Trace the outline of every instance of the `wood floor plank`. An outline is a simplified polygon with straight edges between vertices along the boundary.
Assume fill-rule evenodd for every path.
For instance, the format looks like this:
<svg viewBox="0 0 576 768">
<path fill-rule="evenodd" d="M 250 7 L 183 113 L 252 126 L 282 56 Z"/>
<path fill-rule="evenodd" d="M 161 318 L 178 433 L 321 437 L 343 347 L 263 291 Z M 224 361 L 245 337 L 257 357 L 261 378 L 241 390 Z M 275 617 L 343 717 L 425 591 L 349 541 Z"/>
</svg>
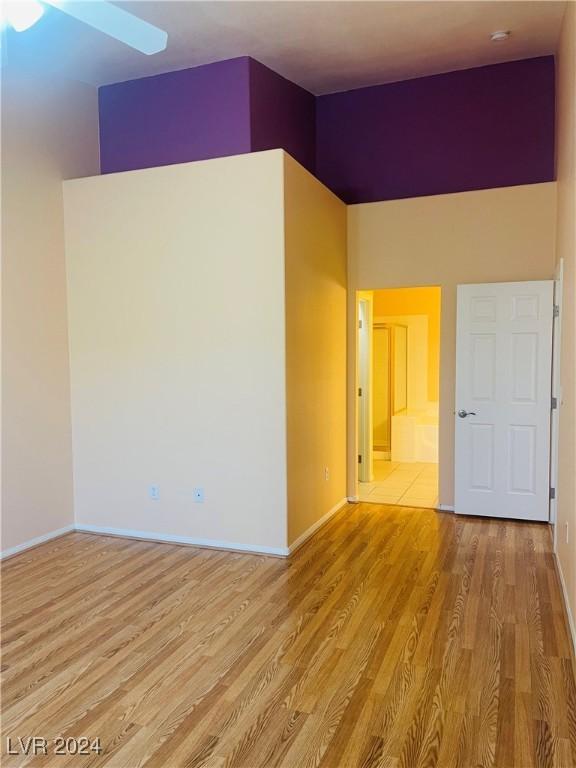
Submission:
<svg viewBox="0 0 576 768">
<path fill-rule="evenodd" d="M 11 768 L 54 766 L 96 768 L 475 768 L 576 768 L 576 687 L 570 639 L 547 525 L 457 517 L 429 510 L 364 503 L 345 507 L 289 560 L 78 533 L 69 534 L 11 558 L 2 565 L 2 765 Z M 56 736 L 101 738 L 102 754 L 55 756 L 52 741 Z M 7 754 L 7 737 L 13 745 L 32 736 L 46 737 L 49 754 Z"/>
</svg>

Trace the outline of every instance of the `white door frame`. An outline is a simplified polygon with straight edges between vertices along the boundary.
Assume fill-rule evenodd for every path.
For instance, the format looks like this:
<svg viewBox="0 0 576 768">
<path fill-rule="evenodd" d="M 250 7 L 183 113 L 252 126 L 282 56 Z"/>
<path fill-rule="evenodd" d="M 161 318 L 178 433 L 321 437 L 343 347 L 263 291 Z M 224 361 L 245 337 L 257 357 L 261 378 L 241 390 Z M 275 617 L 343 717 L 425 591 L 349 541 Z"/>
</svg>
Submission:
<svg viewBox="0 0 576 768">
<path fill-rule="evenodd" d="M 558 492 L 559 418 L 560 407 L 562 400 L 562 391 L 560 377 L 562 306 L 563 277 L 564 260 L 560 259 L 556 269 L 554 284 L 554 303 L 552 363 L 551 398 L 551 429 L 550 452 L 550 486 L 554 491 L 554 498 L 550 498 L 550 522 L 554 527 L 554 551 L 556 551 L 557 539 L 557 528 L 556 524 L 557 518 Z"/>
<path fill-rule="evenodd" d="M 364 296 L 358 299 L 357 311 L 358 331 L 358 359 L 357 382 L 358 389 L 356 394 L 358 406 L 358 482 L 370 482 L 373 478 L 372 462 L 373 444 L 372 413 L 372 328 L 373 304 L 372 299 Z"/>
</svg>

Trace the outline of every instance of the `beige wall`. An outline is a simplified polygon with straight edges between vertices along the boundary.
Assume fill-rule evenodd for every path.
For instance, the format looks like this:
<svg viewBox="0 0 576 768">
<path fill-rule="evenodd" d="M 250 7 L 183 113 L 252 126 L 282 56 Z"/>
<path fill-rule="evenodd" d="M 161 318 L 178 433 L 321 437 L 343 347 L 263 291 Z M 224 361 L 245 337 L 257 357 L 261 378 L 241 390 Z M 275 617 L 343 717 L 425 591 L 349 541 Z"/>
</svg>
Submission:
<svg viewBox="0 0 576 768">
<path fill-rule="evenodd" d="M 2 550 L 5 551 L 73 523 L 68 348 L 66 320 L 62 178 L 98 172 L 97 90 L 82 84 L 18 74 L 2 62 L 2 351 L 3 381 L 2 404 Z"/>
<path fill-rule="evenodd" d="M 288 538 L 290 544 L 346 498 L 346 206 L 290 157 L 286 154 L 285 169 L 286 358 L 287 401 L 288 519 Z M 329 479 L 325 480 L 325 467 L 329 472 Z"/>
<path fill-rule="evenodd" d="M 204 542 L 276 549 L 286 547 L 286 434 L 285 430 L 283 152 L 273 151 L 71 181 L 65 184 L 65 199 L 76 523 L 82 526 L 160 534 Z M 193 487 L 205 488 L 205 503 L 193 503 Z M 160 498 L 154 502 L 147 494 L 151 483 L 160 486 Z"/>
<path fill-rule="evenodd" d="M 564 259 L 564 278 L 562 326 L 561 373 L 562 399 L 560 414 L 559 478 L 558 493 L 557 549 L 573 619 L 576 618 L 576 455 L 575 450 L 576 390 L 576 356 L 575 352 L 576 338 L 575 292 L 576 286 L 576 239 L 575 235 L 576 197 L 575 147 L 576 137 L 576 4 L 570 1 L 566 8 L 557 60 L 557 178 L 558 200 L 557 257 Z M 568 527 L 569 538 L 566 542 L 566 523 Z"/>
<path fill-rule="evenodd" d="M 549 183 L 350 206 L 348 210 L 349 307 L 348 422 L 348 493 L 355 496 L 356 485 L 355 346 L 355 290 L 437 285 L 442 287 L 440 390 L 440 504 L 453 505 L 455 338 L 456 284 L 521 280 L 551 279 L 554 274 L 556 183 Z"/>
</svg>

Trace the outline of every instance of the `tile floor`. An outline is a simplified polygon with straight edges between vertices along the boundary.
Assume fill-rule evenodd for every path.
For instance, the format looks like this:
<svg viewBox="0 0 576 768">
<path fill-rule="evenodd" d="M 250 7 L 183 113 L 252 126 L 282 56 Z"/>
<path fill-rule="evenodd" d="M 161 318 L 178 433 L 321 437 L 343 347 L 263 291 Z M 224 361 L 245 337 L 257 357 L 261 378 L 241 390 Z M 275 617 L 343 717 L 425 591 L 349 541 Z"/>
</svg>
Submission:
<svg viewBox="0 0 576 768">
<path fill-rule="evenodd" d="M 359 483 L 359 500 L 364 501 L 422 507 L 436 507 L 438 503 L 438 465 L 433 463 L 402 463 L 380 460 L 374 460 L 374 481 L 367 483 Z"/>
</svg>

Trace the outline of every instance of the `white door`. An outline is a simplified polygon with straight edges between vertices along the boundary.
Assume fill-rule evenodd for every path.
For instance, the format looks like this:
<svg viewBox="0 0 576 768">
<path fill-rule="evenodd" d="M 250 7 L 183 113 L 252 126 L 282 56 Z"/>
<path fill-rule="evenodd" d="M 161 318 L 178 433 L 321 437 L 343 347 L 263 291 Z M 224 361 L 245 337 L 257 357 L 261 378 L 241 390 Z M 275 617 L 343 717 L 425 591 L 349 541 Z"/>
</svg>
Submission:
<svg viewBox="0 0 576 768">
<path fill-rule="evenodd" d="M 458 285 L 456 370 L 455 459 L 455 512 L 462 514 L 545 521 L 549 516 L 549 475 L 553 293 L 553 281 Z"/>
</svg>

